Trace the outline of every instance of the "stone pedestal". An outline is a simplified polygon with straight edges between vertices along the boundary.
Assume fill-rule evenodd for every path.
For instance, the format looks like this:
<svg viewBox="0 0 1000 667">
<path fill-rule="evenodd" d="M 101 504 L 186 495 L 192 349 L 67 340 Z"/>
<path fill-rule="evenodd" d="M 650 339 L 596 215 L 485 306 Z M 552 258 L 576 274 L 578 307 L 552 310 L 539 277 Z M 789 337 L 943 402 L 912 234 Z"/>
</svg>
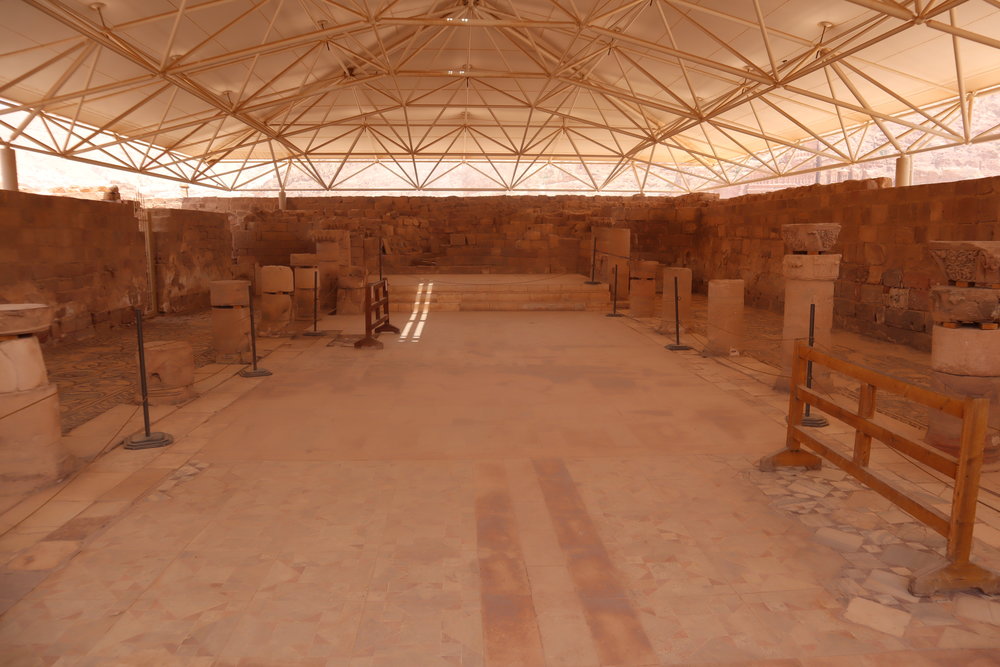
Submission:
<svg viewBox="0 0 1000 667">
<path fill-rule="evenodd" d="M 676 308 L 679 312 L 681 331 L 685 332 L 690 321 L 692 290 L 692 273 L 691 269 L 680 267 L 662 267 L 662 283 L 663 287 L 662 298 L 660 333 L 671 335 L 675 333 L 675 305 L 674 278 L 677 277 L 678 293 L 679 298 Z"/>
<path fill-rule="evenodd" d="M 988 398 L 990 402 L 989 421 L 984 450 L 984 462 L 994 464 L 1000 461 L 1000 327 L 1000 242 L 952 242 L 932 241 L 929 245 L 933 256 L 945 274 L 950 285 L 932 288 L 932 317 L 935 323 L 932 333 L 931 368 L 931 387 L 941 392 L 959 396 Z M 961 420 L 930 409 L 925 440 L 929 444 L 952 455 L 959 454 L 961 440 Z"/>
<path fill-rule="evenodd" d="M 630 314 L 634 317 L 653 317 L 656 294 L 656 275 L 660 265 L 654 261 L 639 261 L 634 263 L 632 274 L 630 278 L 629 301 Z"/>
<path fill-rule="evenodd" d="M 49 383 L 39 342 L 34 334 L 47 330 L 51 324 L 52 312 L 50 307 L 40 304 L 0 304 L 0 486 L 5 491 L 21 493 L 55 481 L 66 475 L 74 467 L 75 459 L 62 447 L 59 403 L 56 384 Z"/>
<path fill-rule="evenodd" d="M 744 281 L 740 279 L 715 279 L 708 282 L 707 341 L 705 351 L 710 355 L 733 356 L 738 355 L 743 346 Z"/>
<path fill-rule="evenodd" d="M 810 313 L 810 306 L 815 304 L 815 347 L 830 350 L 833 318 L 834 292 L 834 282 L 839 275 L 841 254 L 826 254 L 835 245 L 840 227 L 836 224 L 817 223 L 786 225 L 782 226 L 782 234 L 789 252 L 783 259 L 783 272 L 785 279 L 785 294 L 782 339 L 782 375 L 776 381 L 775 386 L 780 389 L 788 389 L 791 372 L 795 341 L 799 339 L 808 340 Z M 828 372 L 820 367 L 814 367 L 814 382 L 822 383 Z"/>
<path fill-rule="evenodd" d="M 294 268 L 294 279 L 293 310 L 296 320 L 312 322 L 315 308 L 315 297 L 318 281 L 318 268 L 298 266 Z"/>
<path fill-rule="evenodd" d="M 292 295 L 294 291 L 294 275 L 291 267 L 271 265 L 261 267 L 261 276 L 260 280 L 261 296 L 260 321 L 257 328 L 261 336 L 280 336 L 286 333 L 293 316 L 293 304 Z"/>
<path fill-rule="evenodd" d="M 339 277 L 347 272 L 351 265 L 350 254 L 351 250 L 350 239 L 350 232 L 346 230 L 319 230 L 315 233 L 316 249 L 316 265 L 319 269 L 320 293 L 320 308 L 327 310 L 337 307 L 337 290 Z"/>
<path fill-rule="evenodd" d="M 252 362 L 251 355 L 249 304 L 249 281 L 244 280 L 211 281 L 210 286 L 212 337 L 216 363 L 229 364 L 245 364 Z"/>
<path fill-rule="evenodd" d="M 194 356 L 191 344 L 185 341 L 152 341 L 144 343 L 147 388 L 150 405 L 174 405 L 182 403 L 197 397 L 194 387 Z M 137 402 L 141 402 L 141 394 L 137 393 Z"/>
</svg>

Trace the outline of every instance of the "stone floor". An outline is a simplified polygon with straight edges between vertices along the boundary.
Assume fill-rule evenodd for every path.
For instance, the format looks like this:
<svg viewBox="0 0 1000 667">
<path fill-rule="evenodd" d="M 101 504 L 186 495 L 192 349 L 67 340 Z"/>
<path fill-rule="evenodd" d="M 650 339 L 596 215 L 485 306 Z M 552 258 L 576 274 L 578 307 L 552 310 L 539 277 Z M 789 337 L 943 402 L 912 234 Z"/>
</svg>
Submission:
<svg viewBox="0 0 1000 667">
<path fill-rule="evenodd" d="M 648 323 L 590 313 L 430 313 L 419 336 L 385 337 L 385 350 L 361 353 L 328 337 L 273 341 L 263 362 L 274 376 L 247 380 L 222 371 L 202 378 L 202 396 L 178 409 L 157 411 L 155 427 L 178 437 L 167 449 L 128 452 L 112 444 L 136 425 L 133 407 L 119 406 L 79 427 L 112 446 L 66 483 L 31 496 L 0 516 L 0 665 L 569 665 L 754 664 L 791 665 L 1000 665 L 1000 600 L 970 593 L 919 600 L 905 592 L 906 577 L 942 554 L 941 539 L 834 469 L 759 474 L 752 463 L 783 443 L 785 396 L 769 388 L 774 368 L 752 358 L 712 360 L 693 352 L 670 353 Z M 872 463 L 931 504 L 945 504 L 950 489 L 933 475 L 879 447 Z M 975 555 L 986 566 L 1000 569 L 1000 513 L 983 504 Z M 322 328 L 357 332 L 356 317 L 326 317 Z M 832 426 L 829 434 L 849 440 L 852 432 Z"/>
</svg>

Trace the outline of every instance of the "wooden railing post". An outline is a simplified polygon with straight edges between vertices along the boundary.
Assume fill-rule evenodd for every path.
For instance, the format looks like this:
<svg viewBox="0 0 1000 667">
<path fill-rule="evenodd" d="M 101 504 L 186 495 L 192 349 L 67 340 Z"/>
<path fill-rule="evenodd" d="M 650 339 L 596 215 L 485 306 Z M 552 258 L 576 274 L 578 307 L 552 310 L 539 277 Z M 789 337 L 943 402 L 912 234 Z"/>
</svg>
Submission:
<svg viewBox="0 0 1000 667">
<path fill-rule="evenodd" d="M 966 414 L 962 427 L 958 469 L 953 497 L 951 526 L 948 538 L 948 558 L 954 562 L 959 563 L 968 562 L 971 553 L 973 529 L 975 521 L 976 507 L 987 427 L 989 404 L 989 399 L 981 398 L 971 398 L 966 400 Z"/>
<path fill-rule="evenodd" d="M 858 415 L 862 418 L 868 420 L 874 418 L 876 406 L 876 387 L 869 383 L 862 383 L 860 389 Z M 860 429 L 856 429 L 853 458 L 854 462 L 860 466 L 867 467 L 870 461 L 871 445 L 872 437 Z"/>
<path fill-rule="evenodd" d="M 763 471 L 773 471 L 776 467 L 803 466 L 809 469 L 817 469 L 821 467 L 823 461 L 814 454 L 802 450 L 795 433 L 795 427 L 800 425 L 803 417 L 805 404 L 799 393 L 801 386 L 805 383 L 807 375 L 807 364 L 805 356 L 805 351 L 810 349 L 803 340 L 798 340 L 795 345 L 789 395 L 789 406 L 785 448 L 773 454 L 762 458 L 758 463 L 758 468 Z"/>
</svg>

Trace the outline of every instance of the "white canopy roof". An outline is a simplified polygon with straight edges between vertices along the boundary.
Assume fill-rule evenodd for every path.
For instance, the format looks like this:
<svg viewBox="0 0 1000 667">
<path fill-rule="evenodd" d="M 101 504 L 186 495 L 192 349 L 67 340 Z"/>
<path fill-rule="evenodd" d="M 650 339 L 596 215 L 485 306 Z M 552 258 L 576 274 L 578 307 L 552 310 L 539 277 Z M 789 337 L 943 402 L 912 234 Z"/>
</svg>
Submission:
<svg viewBox="0 0 1000 667">
<path fill-rule="evenodd" d="M 0 31 L 0 140 L 18 147 L 226 189 L 266 188 L 356 190 L 384 188 L 538 190 L 558 179 L 581 191 L 684 192 L 1000 137 L 1000 128 L 977 124 L 975 96 L 1000 85 L 1000 0 L 372 0 L 108 0 L 92 3 L 64 0 L 2 0 L 5 16 Z"/>
</svg>

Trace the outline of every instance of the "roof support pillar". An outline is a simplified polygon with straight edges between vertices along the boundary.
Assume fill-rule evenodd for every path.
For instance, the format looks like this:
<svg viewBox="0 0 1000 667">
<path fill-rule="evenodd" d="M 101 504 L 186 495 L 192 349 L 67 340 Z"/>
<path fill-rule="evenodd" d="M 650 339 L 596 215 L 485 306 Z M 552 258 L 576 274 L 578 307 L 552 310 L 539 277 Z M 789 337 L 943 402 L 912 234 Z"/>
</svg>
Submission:
<svg viewBox="0 0 1000 667">
<path fill-rule="evenodd" d="M 16 152 L 11 146 L 2 146 L 0 149 L 0 189 L 8 191 L 18 191 L 19 187 L 17 171 Z"/>
<path fill-rule="evenodd" d="M 286 210 L 287 206 L 286 197 L 286 193 L 284 190 L 280 190 L 278 196 L 278 206 L 279 210 Z"/>
<path fill-rule="evenodd" d="M 912 179 L 912 159 L 910 155 L 901 155 L 896 159 L 895 170 L 895 187 L 901 187 L 910 186 Z"/>
</svg>

